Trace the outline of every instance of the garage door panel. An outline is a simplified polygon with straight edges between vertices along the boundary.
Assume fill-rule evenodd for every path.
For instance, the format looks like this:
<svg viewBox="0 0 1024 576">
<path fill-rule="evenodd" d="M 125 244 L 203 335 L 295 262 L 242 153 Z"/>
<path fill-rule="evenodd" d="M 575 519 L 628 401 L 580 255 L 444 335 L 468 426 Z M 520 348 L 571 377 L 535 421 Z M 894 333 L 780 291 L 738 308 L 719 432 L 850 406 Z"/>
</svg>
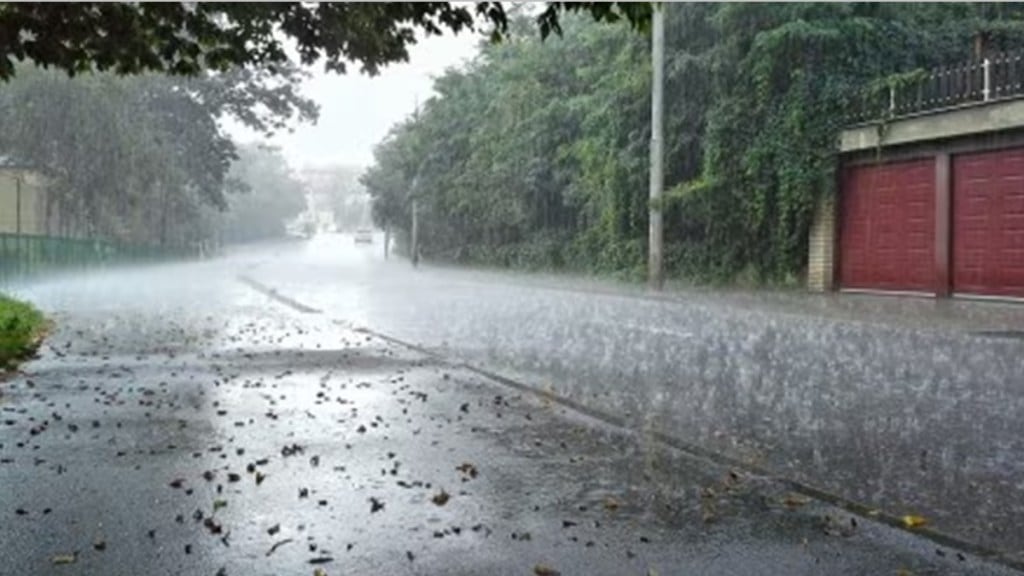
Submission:
<svg viewBox="0 0 1024 576">
<path fill-rule="evenodd" d="M 962 155 L 953 158 L 953 289 L 958 293 L 1019 297 L 1024 298 L 1024 148 Z"/>
<path fill-rule="evenodd" d="M 933 288 L 934 232 L 934 161 L 929 160 L 848 168 L 844 174 L 840 251 L 840 284 L 847 288 L 929 291 Z"/>
</svg>

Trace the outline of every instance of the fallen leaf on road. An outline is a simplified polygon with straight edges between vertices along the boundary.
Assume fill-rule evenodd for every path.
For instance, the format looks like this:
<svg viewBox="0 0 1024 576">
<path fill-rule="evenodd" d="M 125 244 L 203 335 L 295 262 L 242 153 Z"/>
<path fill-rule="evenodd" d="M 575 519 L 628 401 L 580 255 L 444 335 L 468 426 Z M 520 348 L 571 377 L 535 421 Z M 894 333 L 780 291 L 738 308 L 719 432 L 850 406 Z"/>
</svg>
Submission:
<svg viewBox="0 0 1024 576">
<path fill-rule="evenodd" d="M 274 543 L 271 548 L 264 554 L 268 557 L 272 555 L 278 548 L 286 544 L 293 542 L 293 539 L 289 538 Z"/>
<path fill-rule="evenodd" d="M 60 554 L 62 555 L 57 555 L 52 558 L 52 563 L 56 565 L 62 565 L 71 564 L 76 561 L 76 554 Z"/>
<path fill-rule="evenodd" d="M 213 511 L 215 512 L 221 508 L 227 507 L 228 504 L 226 500 L 218 499 L 213 501 Z"/>
<path fill-rule="evenodd" d="M 297 444 L 294 443 L 290 446 L 286 446 L 282 448 L 281 452 L 282 456 L 287 457 L 303 452 L 304 448 Z"/>
<path fill-rule="evenodd" d="M 214 521 L 212 517 L 207 517 L 203 522 L 204 526 L 213 534 L 220 534 L 222 531 L 222 527 L 218 522 Z"/>
<path fill-rule="evenodd" d="M 371 513 L 375 513 L 379 511 L 384 509 L 385 504 L 381 501 L 374 497 L 371 497 L 369 500 L 371 504 Z"/>
<path fill-rule="evenodd" d="M 538 564 L 534 566 L 533 571 L 536 576 L 560 576 L 561 574 L 559 571 L 551 567 L 542 564 Z"/>
<path fill-rule="evenodd" d="M 702 521 L 705 523 L 710 523 L 714 521 L 716 517 L 713 509 L 709 507 L 703 507 L 702 512 Z"/>
<path fill-rule="evenodd" d="M 810 499 L 805 497 L 794 495 L 789 495 L 783 500 L 783 504 L 788 507 L 793 508 L 805 505 L 809 503 Z"/>
<path fill-rule="evenodd" d="M 255 481 L 257 486 L 261 485 L 264 480 L 265 480 L 266 476 L 264 473 L 257 471 L 255 475 Z"/>
<path fill-rule="evenodd" d="M 617 510 L 620 506 L 620 503 L 616 499 L 611 497 L 608 497 L 604 499 L 603 505 L 606 510 L 613 511 Z"/>
<path fill-rule="evenodd" d="M 440 506 L 444 506 L 450 499 L 450 495 L 442 489 L 440 492 L 432 497 L 432 502 L 436 505 Z"/>
<path fill-rule="evenodd" d="M 469 462 L 465 462 L 456 468 L 456 470 L 466 475 L 470 478 L 476 478 L 478 475 L 478 471 L 475 465 Z"/>
<path fill-rule="evenodd" d="M 326 571 L 321 568 L 316 568 L 314 571 L 313 575 L 316 576 L 328 576 Z"/>
<path fill-rule="evenodd" d="M 927 519 L 923 517 L 914 515 L 906 515 L 902 517 L 902 521 L 905 527 L 910 528 L 915 528 L 923 526 L 927 523 Z"/>
</svg>

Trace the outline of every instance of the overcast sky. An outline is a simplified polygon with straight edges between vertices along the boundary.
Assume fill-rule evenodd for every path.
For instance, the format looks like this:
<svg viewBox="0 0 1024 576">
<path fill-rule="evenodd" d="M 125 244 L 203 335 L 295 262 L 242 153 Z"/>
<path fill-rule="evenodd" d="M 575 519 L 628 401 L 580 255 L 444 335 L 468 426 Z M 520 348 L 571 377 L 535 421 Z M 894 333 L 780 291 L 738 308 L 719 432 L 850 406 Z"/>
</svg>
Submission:
<svg viewBox="0 0 1024 576">
<path fill-rule="evenodd" d="M 432 77 L 439 75 L 448 67 L 462 65 L 475 54 L 477 37 L 465 32 L 457 35 L 449 34 L 427 38 L 410 48 L 410 62 L 388 66 L 377 77 L 369 77 L 358 72 L 358 66 L 351 66 L 347 76 L 324 72 L 321 65 L 311 70 L 313 75 L 302 87 L 303 94 L 320 104 L 320 116 L 317 125 L 301 125 L 291 134 L 280 134 L 269 140 L 264 140 L 236 122 L 225 120 L 224 127 L 237 141 L 244 142 L 259 140 L 280 146 L 293 169 L 331 164 L 367 166 L 372 163 L 372 149 L 386 134 L 390 126 L 413 112 L 417 101 L 424 102 L 431 94 Z"/>
</svg>

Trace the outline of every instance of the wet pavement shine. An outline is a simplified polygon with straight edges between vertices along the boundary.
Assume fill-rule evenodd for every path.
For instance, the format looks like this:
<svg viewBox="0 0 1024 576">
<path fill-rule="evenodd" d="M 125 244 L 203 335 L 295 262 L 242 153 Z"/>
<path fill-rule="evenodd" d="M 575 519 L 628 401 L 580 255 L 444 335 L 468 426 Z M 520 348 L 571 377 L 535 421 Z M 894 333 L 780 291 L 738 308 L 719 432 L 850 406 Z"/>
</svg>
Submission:
<svg viewBox="0 0 1024 576">
<path fill-rule="evenodd" d="M 651 295 L 638 288 L 591 280 L 421 266 L 414 271 L 405 260 L 382 261 L 378 246 L 353 251 L 350 238 L 326 236 L 252 257 L 245 275 L 327 316 L 411 342 L 449 358 L 455 357 L 624 422 L 633 429 L 654 431 L 895 516 L 924 515 L 934 530 L 1024 562 L 1024 373 L 1024 323 L 1024 305 L 941 299 L 762 291 L 687 289 Z"/>
<path fill-rule="evenodd" d="M 593 418 L 543 393 L 533 393 L 488 377 L 441 352 L 408 347 L 333 315 L 289 304 L 289 295 L 258 291 L 237 278 L 276 256 L 274 249 L 256 250 L 220 261 L 116 271 L 22 286 L 16 291 L 35 300 L 57 323 L 36 359 L 0 385 L 0 574 L 212 574 L 520 574 L 524 575 L 1015 574 L 1011 567 L 795 492 L 789 482 L 671 447 L 648 434 Z M 367 280 L 354 273 L 349 280 L 356 287 Z"/>
</svg>

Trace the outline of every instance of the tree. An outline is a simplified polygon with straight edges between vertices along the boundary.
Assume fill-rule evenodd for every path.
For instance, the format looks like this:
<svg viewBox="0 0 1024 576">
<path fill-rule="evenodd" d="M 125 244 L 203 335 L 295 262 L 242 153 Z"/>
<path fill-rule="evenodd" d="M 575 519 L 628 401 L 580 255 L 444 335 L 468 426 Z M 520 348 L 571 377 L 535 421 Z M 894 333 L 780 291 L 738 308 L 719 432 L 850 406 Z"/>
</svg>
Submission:
<svg viewBox="0 0 1024 576">
<path fill-rule="evenodd" d="M 725 281 L 743 273 L 763 282 L 794 281 L 806 263 L 808 229 L 816 202 L 834 192 L 837 134 L 864 89 L 891 75 L 971 58 L 979 37 L 994 50 L 1024 46 L 1024 8 L 1003 4 L 667 4 L 666 93 L 666 265 L 673 274 Z M 419 115 L 400 123 L 376 149 L 375 162 L 364 179 L 377 217 L 407 230 L 409 193 L 413 177 L 417 177 L 423 255 L 495 265 L 561 267 L 639 276 L 645 265 L 648 209 L 647 184 L 649 125 L 649 46 L 643 35 L 580 16 L 562 18 L 562 37 L 538 41 L 530 16 L 511 15 L 503 43 L 487 45 L 463 71 L 450 71 L 435 81 L 436 96 L 427 102 Z"/>
<path fill-rule="evenodd" d="M 542 43 L 533 38 L 529 16 L 513 18 L 505 43 L 485 45 L 479 57 L 464 71 L 450 71 L 435 82 L 436 97 L 426 101 L 421 115 L 398 126 L 376 150 L 376 163 L 363 181 L 375 199 L 374 214 L 403 228 L 408 224 L 408 195 L 413 177 L 417 177 L 422 196 L 420 215 L 424 254 L 473 261 L 539 266 L 570 264 L 619 269 L 630 265 L 620 242 L 639 228 L 645 203 L 629 194 L 630 181 L 642 187 L 646 168 L 647 70 L 644 38 L 616 25 L 587 25 L 585 17 L 566 18 L 562 37 Z M 642 255 L 643 246 L 631 238 L 629 251 Z"/>
<path fill-rule="evenodd" d="M 413 164 L 420 153 L 410 149 L 414 141 L 409 135 L 415 126 L 409 122 L 393 127 L 386 139 L 375 147 L 374 156 L 377 163 L 361 175 L 359 181 L 366 189 L 373 199 L 371 214 L 375 223 L 382 228 L 396 227 L 400 230 L 408 231 L 410 226 L 409 199 L 409 190 L 417 168 Z"/>
<path fill-rule="evenodd" d="M 328 70 L 345 72 L 348 62 L 360 63 L 363 71 L 374 75 L 385 64 L 408 60 L 408 47 L 416 42 L 415 31 L 436 35 L 447 29 L 456 33 L 473 27 L 477 18 L 490 25 L 493 38 L 500 38 L 508 29 L 508 18 L 501 2 L 479 2 L 473 8 L 444 2 L 347 3 L 83 3 L 0 3 L 0 79 L 9 79 L 16 72 L 14 61 L 30 60 L 43 67 L 55 67 L 72 74 L 93 70 L 132 74 L 150 71 L 192 76 L 209 69 L 224 71 L 234 68 L 260 67 L 273 71 L 289 62 L 283 39 L 294 40 L 302 63 L 310 64 L 323 59 Z M 647 3 L 631 4 L 577 3 L 551 2 L 535 19 L 542 36 L 560 32 L 559 14 L 568 11 L 587 11 L 597 20 L 610 21 L 624 18 L 637 27 L 646 25 L 651 11 Z"/>
<path fill-rule="evenodd" d="M 0 153 L 41 172 L 50 181 L 47 208 L 53 234 L 106 238 L 144 244 L 189 245 L 214 233 L 214 217 L 207 211 L 227 208 L 228 170 L 236 157 L 235 146 L 218 126 L 218 118 L 232 113 L 254 128 L 270 131 L 289 121 L 315 119 L 317 106 L 299 95 L 289 78 L 299 74 L 293 66 L 276 75 L 240 70 L 182 78 L 148 74 L 127 78 L 101 73 L 72 77 L 21 65 L 18 76 L 0 91 L 0 113 L 4 119 L 4 130 L 0 131 Z"/>
<path fill-rule="evenodd" d="M 238 190 L 231 195 L 221 224 L 224 242 L 246 242 L 281 237 L 285 234 L 287 221 L 299 215 L 306 207 L 306 185 L 293 174 L 284 157 L 277 148 L 253 145 L 239 147 L 238 158 L 231 166 L 229 177 Z"/>
<path fill-rule="evenodd" d="M 370 210 L 369 199 L 364 186 L 358 181 L 365 168 L 356 166 L 333 165 L 319 168 L 308 168 L 302 171 L 301 177 L 308 187 L 312 199 L 318 210 L 325 210 L 333 213 L 334 222 L 340 231 L 352 231 L 370 224 Z"/>
</svg>

